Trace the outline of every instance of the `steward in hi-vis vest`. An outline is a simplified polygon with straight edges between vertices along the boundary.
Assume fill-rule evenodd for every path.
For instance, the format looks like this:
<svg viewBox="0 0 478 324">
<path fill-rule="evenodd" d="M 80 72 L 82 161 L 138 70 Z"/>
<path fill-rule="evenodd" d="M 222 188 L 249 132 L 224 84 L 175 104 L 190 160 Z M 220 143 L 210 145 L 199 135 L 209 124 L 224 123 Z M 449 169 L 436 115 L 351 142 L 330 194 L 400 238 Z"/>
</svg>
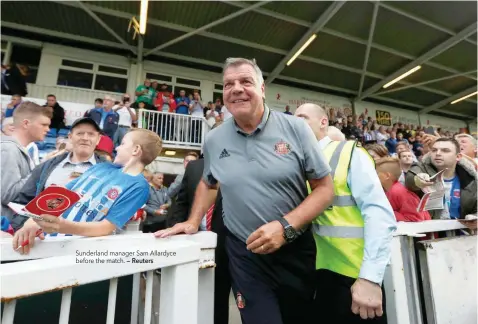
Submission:
<svg viewBox="0 0 478 324">
<path fill-rule="evenodd" d="M 323 151 L 328 162 L 331 168 L 331 175 L 334 181 L 335 197 L 332 205 L 318 217 L 313 222 L 312 227 L 317 248 L 316 269 L 327 269 L 342 275 L 356 279 L 358 277 L 363 258 L 364 248 L 364 220 L 359 209 L 356 204 L 350 189 L 347 184 L 347 180 L 352 154 L 354 148 L 365 150 L 357 145 L 355 141 L 344 141 L 342 142 L 331 142 Z M 373 159 L 370 158 L 373 164 Z"/>
<path fill-rule="evenodd" d="M 316 104 L 305 104 L 296 109 L 295 116 L 305 119 L 315 134 L 321 149 L 329 163 L 334 184 L 335 197 L 332 204 L 313 220 L 311 227 L 316 245 L 316 281 L 315 312 L 321 315 L 320 323 L 337 323 L 358 324 L 366 321 L 372 323 L 387 323 L 385 308 L 385 296 L 381 287 L 386 266 L 390 259 L 392 234 L 396 227 L 395 216 L 376 173 L 374 161 L 365 149 L 357 141 L 332 141 L 328 136 L 328 128 L 329 122 L 325 110 Z"/>
</svg>

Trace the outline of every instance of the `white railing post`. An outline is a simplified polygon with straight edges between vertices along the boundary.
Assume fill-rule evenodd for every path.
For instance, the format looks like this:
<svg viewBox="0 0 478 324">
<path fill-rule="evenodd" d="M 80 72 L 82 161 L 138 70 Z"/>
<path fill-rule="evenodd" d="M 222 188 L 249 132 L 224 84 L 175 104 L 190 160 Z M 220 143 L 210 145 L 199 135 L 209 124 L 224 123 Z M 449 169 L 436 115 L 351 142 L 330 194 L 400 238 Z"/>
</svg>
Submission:
<svg viewBox="0 0 478 324">
<path fill-rule="evenodd" d="M 10 300 L 12 301 L 5 302 L 3 312 L 2 324 L 13 324 L 14 322 L 15 309 L 16 305 L 16 300 Z"/>
<path fill-rule="evenodd" d="M 160 323 L 177 324 L 198 324 L 198 316 L 200 324 L 212 324 L 214 304 L 214 255 L 217 237 L 214 233 L 206 232 L 190 235 L 180 235 L 166 239 L 157 239 L 151 234 L 139 233 L 135 227 L 137 222 L 132 221 L 124 234 L 90 238 L 72 237 L 39 241 L 29 255 L 20 255 L 11 249 L 11 239 L 0 239 L 1 247 L 2 261 L 21 261 L 7 263 L 0 265 L 1 279 L 0 291 L 2 299 L 5 303 L 3 309 L 3 323 L 9 324 L 14 323 L 16 299 L 46 293 L 55 290 L 63 290 L 60 313 L 60 324 L 69 323 L 72 288 L 100 281 L 110 280 L 107 314 L 107 323 L 114 323 L 118 277 L 133 275 L 131 323 L 135 324 L 139 322 L 138 316 L 140 303 L 139 286 L 141 272 L 147 272 L 144 320 L 149 324 L 153 316 L 157 318 L 159 313 Z M 136 253 L 136 251 L 143 251 L 138 257 L 153 260 L 153 262 L 135 262 L 127 257 L 120 265 L 116 265 L 118 253 Z M 154 270 L 162 268 L 159 306 L 153 301 L 154 281 Z M 82 251 L 88 251 L 83 255 L 77 255 Z"/>
<path fill-rule="evenodd" d="M 395 236 L 392 238 L 391 249 L 391 260 L 386 272 L 384 280 L 384 288 L 386 295 L 386 307 L 388 324 L 411 324 L 410 320 L 409 297 L 404 273 L 405 267 L 402 252 L 402 243 L 399 236 Z"/>
<path fill-rule="evenodd" d="M 190 262 L 188 263 L 163 268 L 161 272 L 161 291 L 160 298 L 159 323 L 176 324 L 198 324 L 198 262 Z"/>
<path fill-rule="evenodd" d="M 199 280 L 198 303 L 198 324 L 214 324 L 214 286 L 215 270 L 214 266 L 209 268 L 201 269 L 199 271 Z"/>
<path fill-rule="evenodd" d="M 143 115 L 144 109 L 138 109 L 138 128 L 144 128 L 143 117 L 144 119 L 144 113 Z"/>
<path fill-rule="evenodd" d="M 140 279 L 141 273 L 137 273 L 133 275 L 132 290 L 132 295 L 131 318 L 130 323 L 133 324 L 137 324 L 138 322 L 139 311 L 140 301 Z"/>
<path fill-rule="evenodd" d="M 72 292 L 72 288 L 67 288 L 62 290 L 62 297 L 60 311 L 60 316 L 59 323 L 62 324 L 67 324 L 69 323 L 69 319 L 71 303 Z"/>
<path fill-rule="evenodd" d="M 112 278 L 110 281 L 108 297 L 107 316 L 106 324 L 114 324 L 115 317 L 116 303 L 117 290 L 118 282 L 118 278 Z"/>
<path fill-rule="evenodd" d="M 151 322 L 152 315 L 153 293 L 153 287 L 154 271 L 149 271 L 147 272 L 146 281 L 145 298 L 144 315 L 144 319 L 143 324 L 150 324 Z"/>
</svg>

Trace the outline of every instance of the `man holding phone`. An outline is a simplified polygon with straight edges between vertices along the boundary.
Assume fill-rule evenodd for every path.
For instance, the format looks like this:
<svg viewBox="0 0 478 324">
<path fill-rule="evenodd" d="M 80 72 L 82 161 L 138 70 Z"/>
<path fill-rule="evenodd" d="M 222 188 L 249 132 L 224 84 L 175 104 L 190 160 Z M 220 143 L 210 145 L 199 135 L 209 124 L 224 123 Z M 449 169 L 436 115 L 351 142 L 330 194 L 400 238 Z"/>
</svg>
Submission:
<svg viewBox="0 0 478 324">
<path fill-rule="evenodd" d="M 114 135 L 113 140 L 115 147 L 120 145 L 122 140 L 125 135 L 131 128 L 133 123 L 136 123 L 137 119 L 136 111 L 131 107 L 131 102 L 129 94 L 124 94 L 120 103 L 113 107 L 113 111 L 119 114 L 118 127 Z"/>
</svg>

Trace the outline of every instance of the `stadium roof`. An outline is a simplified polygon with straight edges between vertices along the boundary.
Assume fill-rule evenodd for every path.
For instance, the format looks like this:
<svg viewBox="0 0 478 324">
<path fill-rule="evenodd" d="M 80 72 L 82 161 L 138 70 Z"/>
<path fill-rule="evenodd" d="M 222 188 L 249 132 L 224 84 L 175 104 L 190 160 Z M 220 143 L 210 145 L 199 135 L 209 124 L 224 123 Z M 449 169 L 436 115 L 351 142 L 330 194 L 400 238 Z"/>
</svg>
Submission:
<svg viewBox="0 0 478 324">
<path fill-rule="evenodd" d="M 242 2 L 230 1 L 150 1 L 143 53 L 150 59 L 220 72 L 223 61 L 230 56 L 255 58 L 267 77 L 266 82 L 298 87 L 395 106 L 419 112 L 451 117 L 470 121 L 477 116 L 476 95 L 451 106 L 451 102 L 477 90 L 477 7 L 475 1 L 431 1 L 381 2 L 349 1 L 345 2 L 287 1 Z M 140 1 L 51 1 L 47 2 L 1 1 L 1 23 L 2 35 L 18 36 L 42 41 L 61 42 L 80 47 L 103 49 L 135 57 L 138 50 L 138 36 L 135 40 L 127 30 L 131 17 L 139 17 Z M 289 67 L 285 64 L 314 33 L 318 36 Z M 384 90 L 383 85 L 419 65 L 421 69 Z"/>
</svg>

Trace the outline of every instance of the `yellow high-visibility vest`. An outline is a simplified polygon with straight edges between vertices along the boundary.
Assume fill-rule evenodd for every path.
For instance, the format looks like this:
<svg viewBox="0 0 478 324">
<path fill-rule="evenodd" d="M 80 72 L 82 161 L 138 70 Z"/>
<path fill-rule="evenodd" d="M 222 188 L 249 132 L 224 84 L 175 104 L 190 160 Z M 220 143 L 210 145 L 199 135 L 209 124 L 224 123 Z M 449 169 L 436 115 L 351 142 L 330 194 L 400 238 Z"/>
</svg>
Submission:
<svg viewBox="0 0 478 324">
<path fill-rule="evenodd" d="M 331 175 L 333 179 L 335 196 L 332 205 L 314 220 L 312 224 L 312 228 L 317 249 L 316 264 L 316 269 L 327 269 L 336 273 L 353 278 L 358 277 L 363 258 L 364 248 L 364 221 L 360 210 L 357 206 L 349 188 L 347 183 L 347 179 L 352 156 L 354 149 L 364 149 L 357 146 L 356 141 L 349 141 L 335 142 L 333 141 L 326 146 L 323 151 L 328 161 L 331 168 Z M 309 193 L 312 192 L 309 185 Z"/>
</svg>

